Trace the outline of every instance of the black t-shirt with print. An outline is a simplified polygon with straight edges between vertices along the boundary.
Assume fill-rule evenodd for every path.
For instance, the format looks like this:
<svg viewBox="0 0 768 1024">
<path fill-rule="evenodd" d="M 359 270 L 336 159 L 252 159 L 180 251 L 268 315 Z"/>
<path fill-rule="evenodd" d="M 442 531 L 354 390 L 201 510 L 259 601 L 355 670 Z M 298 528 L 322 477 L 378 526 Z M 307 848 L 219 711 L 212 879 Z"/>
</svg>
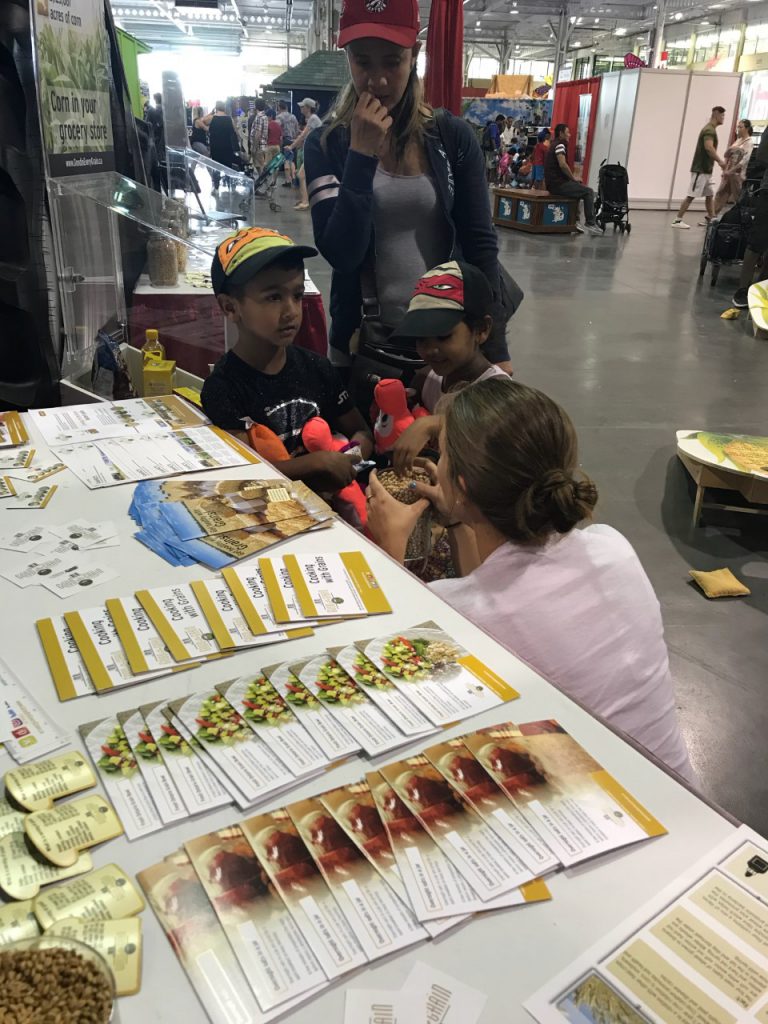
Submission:
<svg viewBox="0 0 768 1024">
<path fill-rule="evenodd" d="M 226 353 L 216 364 L 210 376 L 204 383 L 201 398 L 204 411 L 214 424 L 226 430 L 245 430 L 244 417 L 269 427 L 283 442 L 289 454 L 301 450 L 301 429 L 311 417 L 320 416 L 328 422 L 332 430 L 336 430 L 338 417 L 354 408 L 349 395 L 337 373 L 328 360 L 303 348 L 292 346 L 287 349 L 285 366 L 276 374 L 266 374 L 253 368 L 232 352 Z"/>
<path fill-rule="evenodd" d="M 560 166 L 558 159 L 558 155 L 562 155 L 567 161 L 567 145 L 564 139 L 560 138 L 551 142 L 544 164 L 545 183 L 548 191 L 555 191 L 557 187 L 570 180 Z"/>
</svg>

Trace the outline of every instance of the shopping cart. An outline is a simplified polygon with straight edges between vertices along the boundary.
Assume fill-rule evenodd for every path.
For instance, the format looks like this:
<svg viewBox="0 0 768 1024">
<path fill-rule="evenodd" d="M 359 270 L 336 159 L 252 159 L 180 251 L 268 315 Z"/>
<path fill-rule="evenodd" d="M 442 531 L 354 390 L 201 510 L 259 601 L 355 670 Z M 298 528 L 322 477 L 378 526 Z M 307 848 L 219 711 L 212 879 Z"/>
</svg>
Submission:
<svg viewBox="0 0 768 1024">
<path fill-rule="evenodd" d="M 268 200 L 271 212 L 281 212 L 281 205 L 274 200 L 274 191 L 276 187 L 278 174 L 285 163 L 285 157 L 282 152 L 276 155 L 263 169 L 255 180 L 255 198 Z"/>
</svg>

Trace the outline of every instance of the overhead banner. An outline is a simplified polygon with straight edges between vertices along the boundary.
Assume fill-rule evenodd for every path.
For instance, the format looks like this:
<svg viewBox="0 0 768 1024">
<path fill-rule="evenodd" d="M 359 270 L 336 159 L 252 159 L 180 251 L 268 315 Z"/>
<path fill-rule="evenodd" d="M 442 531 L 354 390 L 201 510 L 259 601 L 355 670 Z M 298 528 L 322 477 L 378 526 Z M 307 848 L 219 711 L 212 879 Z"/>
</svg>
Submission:
<svg viewBox="0 0 768 1024">
<path fill-rule="evenodd" d="M 38 84 L 43 142 L 47 154 L 49 174 L 54 177 L 114 170 L 113 140 L 110 107 L 110 66 L 108 40 L 104 19 L 103 0 L 34 0 Z"/>
</svg>

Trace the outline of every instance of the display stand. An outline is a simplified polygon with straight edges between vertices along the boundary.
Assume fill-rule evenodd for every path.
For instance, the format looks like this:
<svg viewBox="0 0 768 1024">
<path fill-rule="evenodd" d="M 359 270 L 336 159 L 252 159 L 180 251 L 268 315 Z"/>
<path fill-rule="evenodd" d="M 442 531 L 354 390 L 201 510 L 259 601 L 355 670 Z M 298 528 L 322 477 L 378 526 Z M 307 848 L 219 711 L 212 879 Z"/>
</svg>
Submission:
<svg viewBox="0 0 768 1024">
<path fill-rule="evenodd" d="M 678 457 L 695 484 L 696 488 L 691 527 L 698 528 L 703 510 L 713 509 L 768 517 L 768 474 L 754 475 L 725 464 L 718 464 L 712 454 L 692 440 L 690 431 L 677 431 Z M 741 496 L 748 505 L 709 501 L 705 502 L 705 493 L 707 489 L 730 491 Z"/>
<path fill-rule="evenodd" d="M 560 196 L 554 196 L 546 191 L 529 190 L 512 188 L 494 188 L 493 223 L 499 226 L 532 233 L 563 234 L 575 232 L 579 200 Z"/>
</svg>

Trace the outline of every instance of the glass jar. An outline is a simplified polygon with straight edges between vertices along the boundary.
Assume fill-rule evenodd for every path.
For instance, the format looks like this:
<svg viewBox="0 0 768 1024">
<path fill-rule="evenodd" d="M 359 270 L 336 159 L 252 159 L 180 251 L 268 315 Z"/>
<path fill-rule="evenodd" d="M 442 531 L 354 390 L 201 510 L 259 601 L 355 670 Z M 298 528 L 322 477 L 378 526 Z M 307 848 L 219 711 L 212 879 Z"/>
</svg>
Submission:
<svg viewBox="0 0 768 1024">
<path fill-rule="evenodd" d="M 171 239 L 161 234 L 154 234 L 150 239 L 147 245 L 147 252 L 148 272 L 150 283 L 153 287 L 176 287 L 178 280 L 178 257 L 176 243 Z"/>
<path fill-rule="evenodd" d="M 423 570 L 430 555 L 432 542 L 432 512 L 431 507 L 425 510 L 419 518 L 407 542 L 404 565 L 416 573 Z M 412 482 L 431 483 L 430 477 L 424 470 L 414 467 L 401 478 L 392 470 L 383 470 L 377 474 L 379 481 L 389 493 L 399 501 L 408 505 L 415 503 L 420 497 L 408 486 Z"/>
</svg>

